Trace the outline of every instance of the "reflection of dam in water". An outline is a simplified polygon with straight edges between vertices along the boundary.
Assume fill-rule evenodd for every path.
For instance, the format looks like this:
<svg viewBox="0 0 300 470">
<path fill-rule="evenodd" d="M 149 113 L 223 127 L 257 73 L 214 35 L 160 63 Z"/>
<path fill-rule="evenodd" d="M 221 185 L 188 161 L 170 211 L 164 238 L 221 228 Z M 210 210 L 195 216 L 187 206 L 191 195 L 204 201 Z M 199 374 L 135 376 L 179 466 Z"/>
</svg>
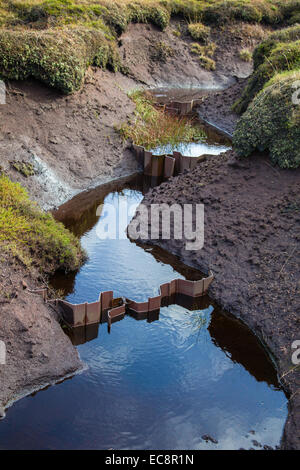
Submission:
<svg viewBox="0 0 300 470">
<path fill-rule="evenodd" d="M 158 295 L 154 297 L 149 297 L 147 301 L 139 302 L 123 297 L 115 298 L 113 291 L 106 291 L 100 293 L 98 301 L 87 303 L 75 304 L 59 299 L 54 302 L 62 310 L 62 317 L 67 324 L 72 327 L 78 327 L 98 323 L 108 323 L 109 329 L 113 322 L 123 319 L 126 314 L 134 313 L 138 315 L 150 315 L 154 312 L 159 312 L 161 307 L 172 304 L 177 303 L 177 298 L 180 303 L 180 297 L 185 297 L 191 300 L 205 295 L 214 277 L 211 272 L 208 277 L 198 280 L 175 279 L 160 285 Z"/>
<path fill-rule="evenodd" d="M 178 305 L 190 311 L 200 310 L 204 308 L 209 308 L 210 302 L 207 296 L 194 298 L 180 294 L 175 294 L 166 301 L 162 307 L 173 305 Z M 76 345 L 82 344 L 98 337 L 98 334 L 101 323 L 95 323 L 97 324 L 88 325 L 68 330 L 68 334 L 71 339 L 73 344 Z M 138 321 L 147 321 L 149 324 L 160 319 L 160 310 L 156 309 L 156 310 L 145 312 L 139 312 L 132 310 L 127 312 L 131 317 Z"/>
</svg>

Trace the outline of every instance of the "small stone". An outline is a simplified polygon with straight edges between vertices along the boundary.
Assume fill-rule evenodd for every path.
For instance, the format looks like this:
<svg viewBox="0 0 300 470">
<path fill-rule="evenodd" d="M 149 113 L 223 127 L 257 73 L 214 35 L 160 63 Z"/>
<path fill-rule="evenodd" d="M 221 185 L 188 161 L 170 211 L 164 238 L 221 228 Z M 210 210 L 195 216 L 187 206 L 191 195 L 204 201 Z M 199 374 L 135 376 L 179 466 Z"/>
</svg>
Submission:
<svg viewBox="0 0 300 470">
<path fill-rule="evenodd" d="M 262 447 L 262 445 L 256 440 L 252 440 L 253 445 L 256 447 Z"/>
<path fill-rule="evenodd" d="M 215 444 L 218 444 L 218 441 L 209 435 L 204 435 L 203 434 L 202 439 L 207 442 L 211 442 Z"/>
</svg>

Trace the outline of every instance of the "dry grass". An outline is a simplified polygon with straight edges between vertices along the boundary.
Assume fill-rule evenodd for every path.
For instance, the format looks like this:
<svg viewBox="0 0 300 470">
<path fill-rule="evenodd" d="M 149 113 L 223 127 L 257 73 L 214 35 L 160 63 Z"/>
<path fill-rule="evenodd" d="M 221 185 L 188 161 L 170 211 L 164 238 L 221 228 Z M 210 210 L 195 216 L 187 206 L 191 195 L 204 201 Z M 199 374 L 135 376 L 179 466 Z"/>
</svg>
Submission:
<svg viewBox="0 0 300 470">
<path fill-rule="evenodd" d="M 163 147 L 169 145 L 174 147 L 180 143 L 184 142 L 199 141 L 203 141 L 205 137 L 204 133 L 198 126 L 194 125 L 192 120 L 185 117 L 178 117 L 156 108 L 151 97 L 140 91 L 136 91 L 130 94 L 136 105 L 135 117 L 133 121 L 120 127 L 120 131 L 124 139 L 133 141 L 136 145 L 141 145 L 148 149 L 154 148 L 159 146 Z"/>
</svg>

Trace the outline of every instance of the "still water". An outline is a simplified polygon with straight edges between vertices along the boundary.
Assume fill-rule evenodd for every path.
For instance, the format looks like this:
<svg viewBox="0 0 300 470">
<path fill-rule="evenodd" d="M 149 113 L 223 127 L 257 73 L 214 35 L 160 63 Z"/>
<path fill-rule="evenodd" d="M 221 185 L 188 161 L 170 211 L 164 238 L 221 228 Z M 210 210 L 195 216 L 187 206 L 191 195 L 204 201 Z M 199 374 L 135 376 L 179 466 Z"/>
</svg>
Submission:
<svg viewBox="0 0 300 470">
<path fill-rule="evenodd" d="M 172 154 L 173 151 L 177 151 L 182 153 L 182 155 L 192 157 L 198 157 L 206 154 L 211 155 L 218 155 L 230 149 L 231 147 L 225 145 L 219 144 L 212 144 L 205 142 L 204 143 L 198 142 L 193 143 L 181 143 L 175 146 L 167 145 L 162 147 L 160 146 L 150 150 L 155 155 L 168 154 Z"/>
<path fill-rule="evenodd" d="M 287 412 L 285 395 L 279 386 L 275 372 L 270 361 L 256 339 L 247 328 L 220 310 L 209 298 L 205 297 L 184 306 L 174 305 L 162 308 L 156 321 L 149 322 L 126 316 L 124 320 L 113 324 L 110 335 L 105 324 L 75 331 L 71 337 L 88 369 L 81 374 L 20 401 L 7 411 L 7 418 L 0 423 L 0 448 L 11 449 L 225 449 L 253 448 L 253 439 L 264 445 L 275 446 L 279 443 Z M 77 274 L 55 277 L 52 285 L 63 290 L 69 301 L 77 303 L 96 300 L 101 290 L 114 290 L 115 296 L 126 296 L 139 301 L 156 294 L 159 285 L 178 277 L 190 279 L 201 278 L 200 273 L 180 263 L 178 259 L 161 250 L 136 245 L 128 240 L 99 240 L 96 230 L 108 204 L 113 204 L 117 212 L 121 200 L 136 205 L 143 199 L 143 192 L 148 190 L 147 181 L 137 178 L 131 181 L 111 183 L 95 190 L 78 196 L 58 210 L 56 216 L 80 237 L 89 258 Z M 100 203 L 104 203 L 100 218 L 96 216 L 96 209 Z M 219 443 L 205 442 L 202 435 L 208 435 Z"/>
</svg>

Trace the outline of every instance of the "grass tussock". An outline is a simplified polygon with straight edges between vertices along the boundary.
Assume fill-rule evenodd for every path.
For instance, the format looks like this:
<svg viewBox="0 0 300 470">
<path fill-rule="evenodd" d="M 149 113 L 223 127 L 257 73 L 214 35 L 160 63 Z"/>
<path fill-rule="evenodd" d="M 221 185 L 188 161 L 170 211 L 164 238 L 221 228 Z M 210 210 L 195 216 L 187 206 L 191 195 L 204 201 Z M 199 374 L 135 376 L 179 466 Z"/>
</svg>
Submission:
<svg viewBox="0 0 300 470">
<path fill-rule="evenodd" d="M 235 112 L 244 113 L 237 125 L 234 135 L 234 148 L 240 156 L 248 156 L 256 149 L 269 151 L 273 162 L 283 168 L 297 168 L 300 164 L 300 108 L 293 98 L 296 92 L 295 86 L 299 88 L 300 70 L 300 24 L 274 32 L 257 46 L 253 54 L 254 70 L 241 96 L 233 106 Z"/>
<path fill-rule="evenodd" d="M 96 65 L 104 68 L 108 67 L 117 71 L 120 67 L 119 58 L 114 45 L 108 42 L 100 31 L 77 29 L 62 31 L 58 35 L 55 30 L 36 31 L 32 30 L 20 31 L 0 30 L 0 75 L 2 79 L 10 79 L 23 80 L 29 77 L 35 78 L 67 94 L 79 89 L 82 85 L 86 70 L 89 65 Z"/>
<path fill-rule="evenodd" d="M 207 42 L 209 40 L 210 34 L 210 27 L 205 25 L 201 23 L 190 23 L 188 26 L 188 31 L 193 39 L 203 42 Z"/>
<path fill-rule="evenodd" d="M 154 44 L 151 56 L 152 60 L 160 62 L 166 62 L 168 58 L 174 56 L 174 50 L 163 41 L 159 41 Z"/>
<path fill-rule="evenodd" d="M 206 70 L 211 71 L 215 70 L 216 66 L 215 62 L 212 58 L 215 52 L 216 48 L 216 44 L 211 42 L 211 43 L 205 45 L 201 45 L 198 43 L 192 43 L 190 47 L 190 49 L 191 53 L 197 56 L 200 63 L 202 67 L 204 67 Z"/>
<path fill-rule="evenodd" d="M 240 156 L 247 157 L 256 149 L 261 151 L 268 150 L 273 163 L 278 165 L 282 168 L 296 168 L 300 166 L 300 107 L 299 103 L 300 75 L 300 70 L 296 71 L 290 71 L 277 74 L 264 86 L 263 90 L 259 92 L 239 121 L 236 128 L 233 139 L 233 144 L 236 151 Z"/>
<path fill-rule="evenodd" d="M 272 34 L 258 45 L 254 51 L 253 55 L 254 67 L 254 71 L 248 83 L 241 96 L 233 107 L 234 111 L 240 114 L 244 112 L 256 95 L 272 77 L 279 73 L 286 71 L 292 71 L 300 68 L 300 24 L 295 26 L 278 31 Z"/>
<path fill-rule="evenodd" d="M 240 59 L 246 62 L 251 62 L 252 58 L 252 52 L 247 48 L 243 48 L 239 53 Z"/>
<path fill-rule="evenodd" d="M 184 18 L 189 24 L 190 33 L 195 40 L 208 41 L 209 28 L 219 24 L 241 21 L 253 26 L 262 23 L 274 25 L 285 25 L 294 24 L 299 21 L 300 9 L 298 0 L 176 0 L 108 0 L 4 0 L 0 6 L 0 79 L 9 79 L 14 78 L 23 79 L 32 76 L 65 93 L 70 93 L 80 88 L 87 67 L 92 64 L 102 67 L 109 67 L 113 70 L 122 70 L 117 54 L 116 40 L 119 35 L 124 32 L 130 23 L 151 23 L 162 31 L 167 27 L 172 16 Z M 206 68 L 213 69 L 213 64 L 210 57 L 205 55 L 200 59 Z"/>
<path fill-rule="evenodd" d="M 28 267 L 32 265 L 43 268 L 44 271 L 52 272 L 57 269 L 62 269 L 66 271 L 74 270 L 79 267 L 83 260 L 84 255 L 80 247 L 79 241 L 60 223 L 56 222 L 50 214 L 42 212 L 37 205 L 30 201 L 26 192 L 18 183 L 12 183 L 6 175 L 0 174 L 0 245 L 1 249 L 11 253 L 16 258 Z"/>
<path fill-rule="evenodd" d="M 156 108 L 151 98 L 141 91 L 136 91 L 130 94 L 131 99 L 135 102 L 136 108 L 134 120 L 128 124 L 123 125 L 120 130 L 121 134 L 125 140 L 130 140 L 136 144 L 143 146 L 147 149 L 151 149 L 159 146 L 163 147 L 169 145 L 173 147 L 183 142 L 200 141 L 205 140 L 205 135 L 199 127 L 193 124 L 192 120 L 185 117 L 178 117 L 165 112 L 161 109 Z"/>
</svg>

